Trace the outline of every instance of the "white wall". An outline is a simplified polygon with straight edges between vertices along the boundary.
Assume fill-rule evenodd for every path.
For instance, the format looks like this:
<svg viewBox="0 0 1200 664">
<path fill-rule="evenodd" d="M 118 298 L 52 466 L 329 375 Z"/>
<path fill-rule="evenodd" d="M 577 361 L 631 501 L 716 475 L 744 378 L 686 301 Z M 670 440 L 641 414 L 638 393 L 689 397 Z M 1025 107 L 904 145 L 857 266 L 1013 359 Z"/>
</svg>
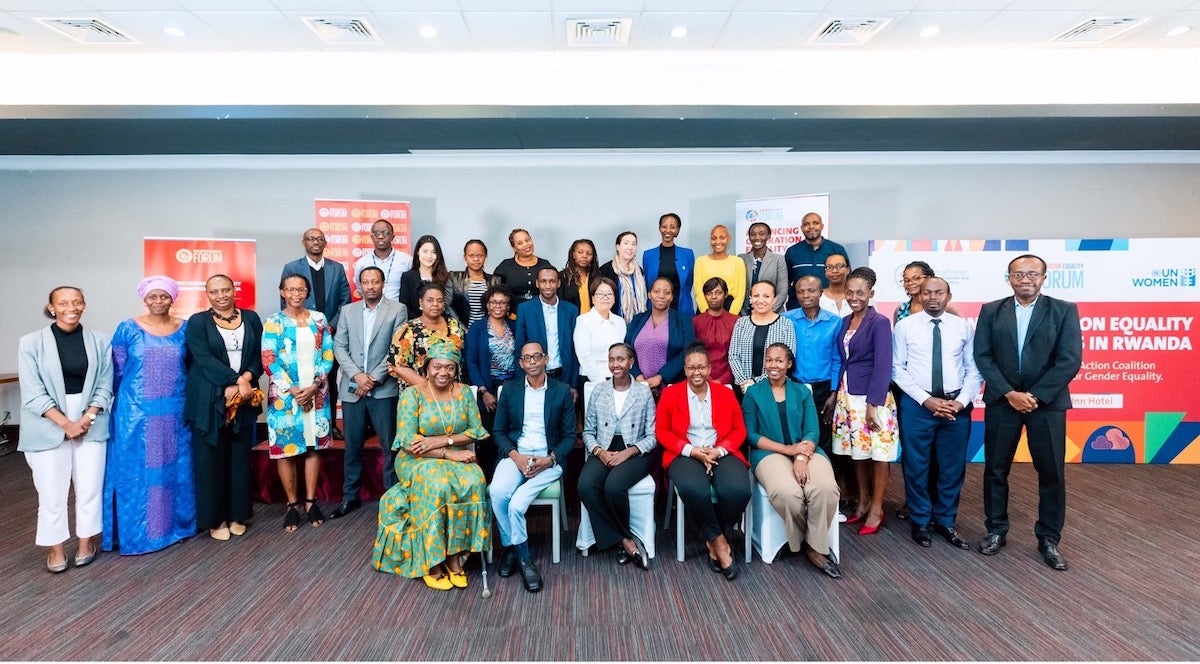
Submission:
<svg viewBox="0 0 1200 664">
<path fill-rule="evenodd" d="M 657 216 L 671 210 L 684 217 L 681 244 L 706 252 L 708 229 L 715 223 L 731 223 L 735 199 L 798 193 L 830 192 L 832 238 L 844 243 L 896 238 L 1193 237 L 1200 228 L 1200 156 L 1188 153 L 873 154 L 835 155 L 775 154 L 597 154 L 423 155 L 380 157 L 326 157 L 0 158 L 0 270 L 5 314 L 0 320 L 0 372 L 15 372 L 17 337 L 49 322 L 39 313 L 49 290 L 60 283 L 82 285 L 89 305 L 84 324 L 106 331 L 143 309 L 133 290 L 142 273 L 142 236 L 247 237 L 258 241 L 259 312 L 277 311 L 276 284 L 282 263 L 301 256 L 300 233 L 312 224 L 312 200 L 317 197 L 410 200 L 413 204 L 414 236 L 431 231 L 441 239 L 454 268 L 461 268 L 459 250 L 468 237 L 482 237 L 491 249 L 489 268 L 510 254 L 505 237 L 513 226 L 530 228 L 540 255 L 561 266 L 571 240 L 591 236 L 607 261 L 617 232 L 635 229 L 645 248 L 657 244 Z M 16 389 L 0 386 L 0 410 L 17 410 Z"/>
</svg>

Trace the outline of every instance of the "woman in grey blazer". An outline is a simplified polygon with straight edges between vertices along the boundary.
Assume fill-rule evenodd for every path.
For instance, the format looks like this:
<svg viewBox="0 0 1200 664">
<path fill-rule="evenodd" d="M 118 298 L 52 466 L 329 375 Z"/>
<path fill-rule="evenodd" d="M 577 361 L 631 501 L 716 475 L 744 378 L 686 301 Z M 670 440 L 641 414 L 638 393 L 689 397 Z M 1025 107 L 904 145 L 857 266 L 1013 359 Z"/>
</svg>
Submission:
<svg viewBox="0 0 1200 664">
<path fill-rule="evenodd" d="M 109 338 L 79 324 L 86 305 L 82 291 L 75 287 L 62 286 L 51 291 L 44 314 L 56 321 L 47 328 L 25 335 L 19 340 L 19 375 L 22 406 L 19 447 L 31 469 L 38 498 L 36 545 L 50 547 L 45 567 L 52 573 L 62 573 L 68 566 L 64 545 L 69 536 L 67 497 L 73 483 L 75 495 L 76 533 L 80 541 L 74 562 L 78 568 L 91 563 L 98 554 L 94 537 L 102 532 L 102 492 L 109 427 L 108 414 L 112 398 L 113 368 Z"/>
<path fill-rule="evenodd" d="M 618 545 L 617 562 L 622 565 L 635 561 L 644 569 L 648 569 L 649 557 L 645 547 L 630 528 L 630 505 L 628 491 L 648 474 L 656 461 L 652 453 L 657 445 L 655 434 L 655 405 L 650 389 L 644 383 L 632 380 L 630 372 L 636 359 L 634 348 L 624 343 L 615 343 L 608 350 L 608 366 L 613 378 L 595 386 L 585 412 L 583 439 L 587 456 L 578 484 L 580 497 L 590 516 L 598 550 L 604 550 Z"/>
</svg>

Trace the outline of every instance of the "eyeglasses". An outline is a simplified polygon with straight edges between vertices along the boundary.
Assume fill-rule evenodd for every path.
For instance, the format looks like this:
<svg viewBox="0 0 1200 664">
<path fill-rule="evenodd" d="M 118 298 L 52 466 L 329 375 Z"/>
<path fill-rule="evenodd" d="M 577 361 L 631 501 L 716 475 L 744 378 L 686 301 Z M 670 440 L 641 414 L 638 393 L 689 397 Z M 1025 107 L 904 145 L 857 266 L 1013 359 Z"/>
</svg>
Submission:
<svg viewBox="0 0 1200 664">
<path fill-rule="evenodd" d="M 508 300 L 494 300 L 487 302 L 487 306 L 503 306 L 507 307 L 509 304 Z"/>
<path fill-rule="evenodd" d="M 520 356 L 520 360 L 523 362 L 536 362 L 541 360 L 547 357 L 544 353 L 535 353 L 533 354 L 525 354 Z"/>
<path fill-rule="evenodd" d="M 846 264 L 828 264 L 825 266 L 825 270 L 829 271 L 833 270 L 833 271 L 845 269 L 849 266 Z"/>
<path fill-rule="evenodd" d="M 683 370 L 687 373 L 694 373 L 701 372 L 705 370 L 709 369 L 709 365 L 693 365 L 691 366 L 685 366 Z"/>
<path fill-rule="evenodd" d="M 610 292 L 597 292 L 593 297 L 598 300 L 605 299 L 614 299 L 615 295 Z"/>
<path fill-rule="evenodd" d="M 283 292 L 291 294 L 304 294 L 308 292 L 308 289 L 303 287 L 288 287 L 281 289 Z"/>
<path fill-rule="evenodd" d="M 324 243 L 327 242 L 326 237 L 305 237 L 302 239 L 306 242 L 320 242 Z"/>
<path fill-rule="evenodd" d="M 385 230 L 383 231 L 371 231 L 371 236 L 376 237 L 385 237 L 389 236 L 394 235 L 394 231 L 389 231 Z"/>
<path fill-rule="evenodd" d="M 1015 281 L 1021 281 L 1026 279 L 1031 280 L 1035 280 L 1043 275 L 1043 273 L 1030 271 L 1031 272 L 1015 272 L 1009 273 L 1008 277 Z"/>
</svg>

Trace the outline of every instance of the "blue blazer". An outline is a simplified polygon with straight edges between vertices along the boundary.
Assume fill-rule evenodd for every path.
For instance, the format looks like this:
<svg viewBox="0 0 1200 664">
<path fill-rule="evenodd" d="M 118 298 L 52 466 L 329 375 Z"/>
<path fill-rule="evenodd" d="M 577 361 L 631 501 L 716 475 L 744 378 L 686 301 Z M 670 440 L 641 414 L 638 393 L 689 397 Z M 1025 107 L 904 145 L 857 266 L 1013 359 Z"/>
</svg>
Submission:
<svg viewBox="0 0 1200 664">
<path fill-rule="evenodd" d="M 483 387 L 494 395 L 499 385 L 491 375 L 491 354 L 488 341 L 489 337 L 489 318 L 485 317 L 472 324 L 468 330 L 465 342 L 465 358 L 467 381 L 472 385 Z M 505 317 L 505 323 L 509 330 L 514 330 L 514 322 Z M 519 366 L 514 366 L 514 371 L 519 372 Z"/>
<path fill-rule="evenodd" d="M 675 298 L 678 303 L 678 310 L 684 313 L 689 320 L 697 313 L 695 304 L 692 296 L 695 260 L 694 251 L 688 248 L 675 245 L 676 268 L 680 281 L 680 292 L 675 294 Z M 642 262 L 644 274 L 647 282 L 647 292 L 651 289 L 653 282 L 657 279 L 660 261 L 660 247 L 656 246 L 643 252 Z"/>
<path fill-rule="evenodd" d="M 757 448 L 759 439 L 764 437 L 772 441 L 787 445 L 802 441 L 818 443 L 820 436 L 816 408 L 810 390 L 802 384 L 788 380 L 785 385 L 786 420 L 791 440 L 783 440 L 783 432 L 778 413 L 778 407 L 769 381 L 764 380 L 756 383 L 745 391 L 742 404 L 747 434 L 747 441 L 750 447 L 749 456 L 752 469 L 772 452 Z M 824 451 L 818 446 L 815 452 L 824 455 Z"/>
<path fill-rule="evenodd" d="M 554 452 L 559 465 L 563 466 L 565 473 L 568 456 L 574 448 L 576 439 L 576 413 L 569 386 L 563 382 L 547 377 L 547 392 L 544 411 L 544 423 L 548 449 Z M 498 450 L 498 461 L 507 458 L 509 453 L 518 449 L 517 443 L 521 436 L 524 419 L 525 378 L 521 376 L 505 382 L 499 396 L 492 436 Z"/>
<path fill-rule="evenodd" d="M 350 288 L 346 275 L 345 265 L 325 257 L 325 307 L 322 311 L 330 325 L 335 329 L 339 327 L 341 307 L 351 302 Z M 287 276 L 296 275 L 302 276 L 310 282 L 310 292 L 305 301 L 305 307 L 316 311 L 315 294 L 312 290 L 312 272 L 305 257 L 285 264 L 281 274 L 281 280 Z M 285 304 L 281 296 L 280 301 L 281 310 Z"/>
<path fill-rule="evenodd" d="M 562 373 L 560 380 L 571 386 L 576 386 L 580 367 L 573 347 L 573 340 L 575 324 L 579 314 L 579 308 L 559 297 L 557 308 L 557 325 Z M 517 315 L 515 331 L 515 352 L 518 374 L 524 375 L 518 363 L 522 348 L 527 342 L 540 342 L 545 350 L 547 343 L 547 334 L 540 296 L 535 298 L 522 303 L 517 308 Z"/>
<path fill-rule="evenodd" d="M 892 366 L 892 338 L 889 320 L 869 306 L 863 320 L 850 341 L 850 355 L 852 359 L 848 361 L 846 351 L 842 341 L 849 327 L 853 314 L 844 317 L 835 341 L 841 360 L 848 393 L 856 395 L 866 395 L 868 404 L 884 406 L 891 379 Z"/>
<path fill-rule="evenodd" d="M 668 313 L 668 346 L 666 363 L 658 374 L 663 377 L 664 385 L 678 382 L 683 379 L 683 350 L 695 339 L 695 331 L 690 318 L 681 311 L 671 310 Z M 637 336 L 650 319 L 652 312 L 646 311 L 635 316 L 627 327 L 625 342 L 632 346 Z M 635 361 L 631 374 L 635 378 L 642 375 L 639 363 Z"/>
</svg>

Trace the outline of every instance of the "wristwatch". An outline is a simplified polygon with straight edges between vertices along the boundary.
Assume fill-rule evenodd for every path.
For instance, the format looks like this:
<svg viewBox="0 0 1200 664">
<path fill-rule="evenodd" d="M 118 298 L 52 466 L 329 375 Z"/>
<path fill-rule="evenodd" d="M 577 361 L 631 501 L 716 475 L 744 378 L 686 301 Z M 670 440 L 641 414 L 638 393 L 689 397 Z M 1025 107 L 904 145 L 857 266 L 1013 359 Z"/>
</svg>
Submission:
<svg viewBox="0 0 1200 664">
<path fill-rule="evenodd" d="M 446 441 L 446 446 L 447 448 L 452 447 L 454 446 L 454 442 L 451 436 L 447 436 Z"/>
<path fill-rule="evenodd" d="M 90 421 L 94 423 L 97 419 L 97 417 L 96 413 L 92 412 L 87 412 L 86 416 Z"/>
</svg>

